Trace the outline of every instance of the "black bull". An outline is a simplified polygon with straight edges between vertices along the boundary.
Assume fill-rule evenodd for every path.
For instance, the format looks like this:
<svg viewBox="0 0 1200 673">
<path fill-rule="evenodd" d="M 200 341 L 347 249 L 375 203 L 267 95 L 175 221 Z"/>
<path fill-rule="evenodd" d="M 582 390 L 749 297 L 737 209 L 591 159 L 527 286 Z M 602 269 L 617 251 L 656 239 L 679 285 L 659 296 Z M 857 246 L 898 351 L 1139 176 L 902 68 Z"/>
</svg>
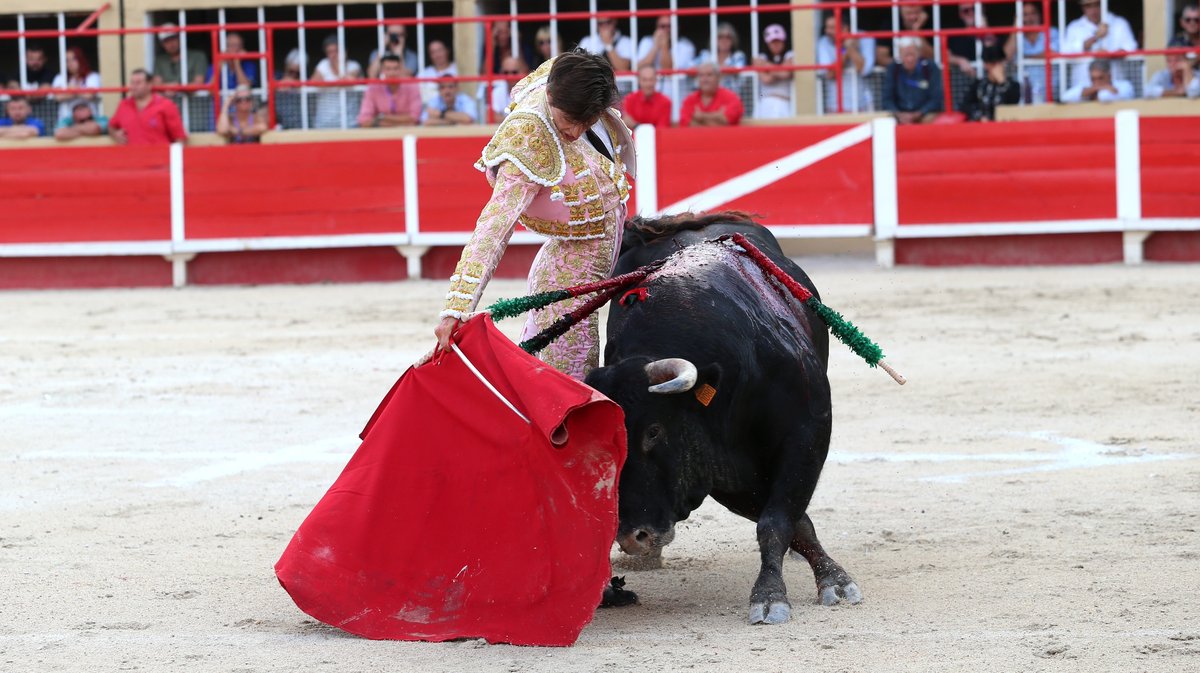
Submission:
<svg viewBox="0 0 1200 673">
<path fill-rule="evenodd" d="M 737 213 L 630 223 L 615 275 L 679 253 L 642 283 L 647 292 L 627 294 L 611 303 L 604 366 L 592 372 L 585 381 L 620 404 L 625 411 L 629 453 L 619 484 L 619 544 L 627 554 L 653 555 L 674 538 L 674 527 L 710 496 L 737 515 L 756 521 L 762 566 L 750 598 L 750 623 L 786 622 L 791 615 L 781 564 L 789 547 L 811 563 L 821 603 L 859 602 L 862 596 L 852 579 L 823 549 L 806 512 L 827 455 L 831 430 L 831 403 L 827 371 L 829 333 L 820 318 L 797 300 L 783 298 L 751 260 L 725 245 L 703 242 L 738 231 L 816 296 L 816 289 L 803 271 L 785 256 L 771 233 Z"/>
</svg>

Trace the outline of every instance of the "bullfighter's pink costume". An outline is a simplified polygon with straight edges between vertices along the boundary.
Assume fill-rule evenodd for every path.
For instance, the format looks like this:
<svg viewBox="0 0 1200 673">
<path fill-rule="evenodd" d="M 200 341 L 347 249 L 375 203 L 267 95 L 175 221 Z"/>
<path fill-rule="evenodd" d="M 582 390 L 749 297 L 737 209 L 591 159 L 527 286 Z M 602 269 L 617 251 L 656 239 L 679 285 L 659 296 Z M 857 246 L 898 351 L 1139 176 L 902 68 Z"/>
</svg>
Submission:
<svg viewBox="0 0 1200 673">
<path fill-rule="evenodd" d="M 508 114 L 474 166 L 485 174 L 494 190 L 456 267 L 442 315 L 463 319 L 474 311 L 503 254 L 517 222 L 534 232 L 548 237 L 531 266 L 527 283 L 531 294 L 603 279 L 611 273 L 619 247 L 630 187 L 625 172 L 634 173 L 634 152 L 631 134 L 614 108 L 601 117 L 613 155 L 611 162 L 583 137 L 571 143 L 563 140 L 554 126 L 546 97 L 546 86 L 552 59 L 516 84 Z M 599 363 L 599 320 L 594 313 L 544 349 L 539 357 L 558 370 L 580 380 Z M 531 313 L 521 338 L 529 338 L 587 300 L 574 298 Z"/>
</svg>

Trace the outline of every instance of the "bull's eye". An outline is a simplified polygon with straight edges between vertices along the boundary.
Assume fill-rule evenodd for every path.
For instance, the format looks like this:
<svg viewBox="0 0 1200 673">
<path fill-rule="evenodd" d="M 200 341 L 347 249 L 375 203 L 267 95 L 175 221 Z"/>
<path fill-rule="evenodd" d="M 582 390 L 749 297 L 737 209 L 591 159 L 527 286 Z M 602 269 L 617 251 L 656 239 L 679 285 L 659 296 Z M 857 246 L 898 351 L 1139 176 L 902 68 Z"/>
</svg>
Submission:
<svg viewBox="0 0 1200 673">
<path fill-rule="evenodd" d="M 643 436 L 642 447 L 643 451 L 649 451 L 663 439 L 665 433 L 661 424 L 655 423 L 646 427 Z"/>
</svg>

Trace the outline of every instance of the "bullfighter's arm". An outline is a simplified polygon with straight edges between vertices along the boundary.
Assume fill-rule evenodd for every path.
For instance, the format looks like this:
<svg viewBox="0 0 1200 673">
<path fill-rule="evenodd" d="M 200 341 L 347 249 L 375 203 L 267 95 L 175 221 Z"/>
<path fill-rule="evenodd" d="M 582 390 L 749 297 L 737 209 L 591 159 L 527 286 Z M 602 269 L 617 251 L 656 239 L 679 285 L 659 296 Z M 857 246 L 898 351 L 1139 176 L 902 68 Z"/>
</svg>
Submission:
<svg viewBox="0 0 1200 673">
<path fill-rule="evenodd" d="M 494 273 L 512 235 L 517 219 L 531 203 L 541 186 L 535 183 L 509 160 L 498 165 L 493 193 L 480 215 L 473 233 L 463 252 L 454 273 L 441 317 L 464 318 L 475 310 L 486 285 Z"/>
</svg>

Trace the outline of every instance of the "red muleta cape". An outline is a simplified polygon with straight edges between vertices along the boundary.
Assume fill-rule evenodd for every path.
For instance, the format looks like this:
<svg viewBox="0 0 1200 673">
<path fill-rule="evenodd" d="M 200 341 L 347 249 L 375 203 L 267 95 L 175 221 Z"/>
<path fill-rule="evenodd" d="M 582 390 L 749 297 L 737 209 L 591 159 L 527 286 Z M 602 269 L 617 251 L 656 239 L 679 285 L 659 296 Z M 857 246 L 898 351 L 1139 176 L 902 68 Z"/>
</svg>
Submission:
<svg viewBox="0 0 1200 673">
<path fill-rule="evenodd" d="M 616 484 L 625 458 L 625 432 L 621 408 L 602 395 L 525 353 L 495 328 L 489 316 L 480 316 L 463 325 L 454 338 L 467 358 L 530 422 L 521 419 L 478 379 L 453 351 L 405 372 L 379 406 L 361 436 L 364 441 L 330 489 L 303 522 L 275 567 L 277 577 L 301 610 L 323 622 L 367 638 L 439 641 L 465 637 L 523 645 L 571 645 L 592 617 L 611 574 L 609 554 L 617 526 Z"/>
</svg>

